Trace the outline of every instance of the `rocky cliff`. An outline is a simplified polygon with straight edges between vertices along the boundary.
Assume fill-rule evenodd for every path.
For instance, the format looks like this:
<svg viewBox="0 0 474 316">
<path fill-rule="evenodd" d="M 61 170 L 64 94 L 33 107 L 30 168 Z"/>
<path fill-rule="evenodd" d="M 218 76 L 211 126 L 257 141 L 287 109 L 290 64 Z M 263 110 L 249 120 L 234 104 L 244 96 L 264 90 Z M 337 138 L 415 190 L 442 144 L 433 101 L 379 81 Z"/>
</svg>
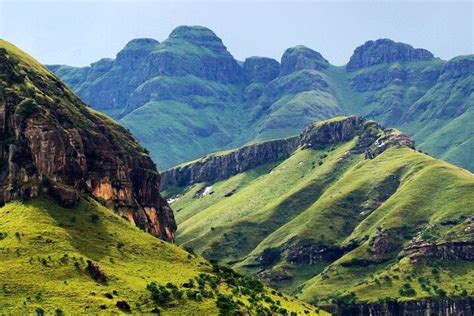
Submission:
<svg viewBox="0 0 474 316">
<path fill-rule="evenodd" d="M 422 260 L 430 260 L 435 259 L 452 261 L 459 260 L 474 261 L 474 240 L 457 240 L 453 241 L 429 242 L 414 243 L 404 249 L 405 255 L 410 258 L 411 261 L 416 262 Z"/>
<path fill-rule="evenodd" d="M 263 164 L 274 162 L 287 158 L 297 147 L 299 140 L 297 136 L 284 139 L 271 141 L 245 146 L 239 149 L 219 154 L 208 155 L 197 161 L 193 162 L 167 170 L 161 173 L 162 179 L 162 190 L 174 186 L 186 186 L 200 182 L 212 182 L 228 178 L 233 175 L 249 170 Z"/>
<path fill-rule="evenodd" d="M 343 316 L 361 316 L 366 315 L 381 316 L 385 315 L 416 316 L 434 315 L 443 316 L 451 316 L 456 315 L 458 316 L 473 315 L 474 309 L 474 300 L 469 297 L 465 298 L 436 298 L 402 302 L 389 302 L 369 304 L 357 304 L 353 306 L 329 309 L 329 311 L 335 314 Z"/>
<path fill-rule="evenodd" d="M 398 145 L 414 148 L 414 143 L 408 136 L 393 129 L 384 129 L 376 123 L 357 116 L 339 117 L 307 126 L 299 136 L 265 142 L 258 143 L 227 152 L 208 155 L 200 159 L 162 172 L 162 190 L 171 187 L 181 187 L 201 182 L 211 182 L 226 179 L 236 174 L 247 171 L 260 165 L 285 159 L 299 146 L 303 149 L 307 148 L 320 149 L 332 144 L 337 144 L 351 139 L 358 135 L 360 136 L 355 150 L 359 153 L 366 152 L 367 158 L 373 158 L 382 152 L 390 145 Z"/>
<path fill-rule="evenodd" d="M 408 44 L 395 42 L 389 39 L 379 39 L 375 41 L 368 41 L 364 44 L 356 48 L 346 67 L 348 71 L 354 71 L 358 69 L 374 65 L 399 61 L 429 60 L 434 58 L 432 53 L 424 49 L 417 49 Z"/>
<path fill-rule="evenodd" d="M 81 194 L 87 194 L 99 200 L 137 226 L 165 240 L 173 241 L 176 227 L 172 211 L 159 192 L 160 176 L 150 158 L 126 129 L 106 117 L 95 112 L 89 108 L 45 68 L 12 45 L 4 41 L 0 41 L 0 126 L 1 133 L 0 152 L 0 206 L 13 199 L 27 199 L 43 194 L 53 197 L 65 206 L 73 206 Z"/>
</svg>

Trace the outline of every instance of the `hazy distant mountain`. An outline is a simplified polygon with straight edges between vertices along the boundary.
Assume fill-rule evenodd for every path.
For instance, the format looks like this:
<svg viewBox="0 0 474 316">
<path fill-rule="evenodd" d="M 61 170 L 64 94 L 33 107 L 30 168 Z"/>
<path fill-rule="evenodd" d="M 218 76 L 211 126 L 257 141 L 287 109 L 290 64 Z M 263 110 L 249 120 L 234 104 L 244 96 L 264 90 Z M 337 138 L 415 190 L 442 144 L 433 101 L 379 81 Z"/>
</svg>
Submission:
<svg viewBox="0 0 474 316">
<path fill-rule="evenodd" d="M 267 57 L 251 57 L 242 62 L 235 60 L 217 36 L 209 29 L 198 26 L 180 26 L 174 30 L 166 40 L 160 43 L 152 39 L 134 39 L 113 59 L 103 59 L 84 68 L 54 65 L 48 67 L 59 76 L 87 103 L 121 121 L 147 148 L 161 170 L 217 150 L 234 147 L 257 140 L 264 140 L 297 134 L 301 128 L 312 121 L 331 117 L 337 114 L 359 114 L 399 128 L 413 136 L 420 148 L 463 167 L 474 170 L 474 151 L 472 128 L 468 128 L 473 118 L 473 85 L 474 61 L 473 56 L 458 57 L 448 62 L 436 58 L 428 51 L 386 39 L 370 41 L 357 48 L 346 66 L 334 67 L 318 52 L 301 45 L 285 50 L 280 63 Z"/>
</svg>

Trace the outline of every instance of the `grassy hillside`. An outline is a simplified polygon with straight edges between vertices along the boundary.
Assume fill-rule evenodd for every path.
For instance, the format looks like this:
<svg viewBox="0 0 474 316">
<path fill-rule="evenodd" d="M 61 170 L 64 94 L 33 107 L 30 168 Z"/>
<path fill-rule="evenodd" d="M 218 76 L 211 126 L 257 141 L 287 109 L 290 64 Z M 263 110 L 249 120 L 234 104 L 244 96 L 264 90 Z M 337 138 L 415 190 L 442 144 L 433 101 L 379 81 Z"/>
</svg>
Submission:
<svg viewBox="0 0 474 316">
<path fill-rule="evenodd" d="M 117 54 L 116 59 L 102 59 L 88 67 L 79 68 L 57 65 L 49 67 L 58 75 L 82 98 L 92 106 L 122 121 L 147 148 L 161 170 L 219 150 L 240 146 L 255 141 L 294 136 L 307 124 L 315 120 L 322 120 L 341 114 L 365 116 L 388 126 L 395 126 L 413 137 L 422 149 L 437 157 L 471 170 L 474 151 L 471 132 L 462 126 L 472 118 L 472 91 L 473 55 L 460 56 L 446 62 L 423 50 L 417 50 L 408 45 L 384 39 L 357 48 L 348 65 L 336 67 L 330 64 L 320 53 L 301 45 L 285 50 L 280 63 L 275 60 L 262 57 L 252 57 L 239 64 L 227 50 L 220 39 L 211 30 L 197 26 L 177 27 L 163 43 L 150 39 L 134 39 Z"/>
<path fill-rule="evenodd" d="M 376 301 L 389 296 L 394 299 L 436 296 L 446 291 L 447 295 L 455 296 L 474 291 L 472 262 L 461 260 L 433 260 L 428 263 L 413 263 L 403 251 L 405 247 L 422 241 L 433 242 L 473 240 L 472 232 L 469 228 L 474 206 L 474 176 L 469 172 L 406 147 L 390 147 L 372 160 L 354 151 L 360 135 L 354 139 L 319 149 L 298 149 L 287 159 L 278 163 L 268 164 L 215 183 L 199 183 L 189 187 L 168 189 L 164 194 L 175 199 L 172 204 L 179 227 L 177 240 L 207 257 L 234 265 L 238 271 L 254 274 L 273 285 L 288 292 L 300 295 L 307 301 L 329 303 L 354 292 L 356 299 L 363 301 Z M 428 278 L 434 268 L 439 275 L 429 291 L 420 291 L 417 278 Z M 398 290 L 408 281 L 417 290 L 415 296 L 402 296 Z M 196 195 L 206 187 L 208 194 Z"/>
<path fill-rule="evenodd" d="M 83 200 L 75 209 L 64 209 L 45 199 L 39 199 L 27 202 L 11 202 L 0 209 L 0 300 L 1 312 L 17 314 L 36 313 L 58 314 L 65 313 L 116 313 L 122 311 L 115 305 L 120 301 L 127 301 L 133 313 L 148 313 L 156 308 L 167 314 L 218 314 L 217 300 L 223 301 L 230 296 L 235 301 L 240 300 L 243 305 L 227 304 L 236 309 L 255 311 L 260 304 L 262 308 L 285 309 L 303 314 L 304 309 L 314 313 L 314 308 L 265 288 L 261 289 L 247 278 L 235 275 L 225 270 L 218 270 L 202 258 L 191 254 L 175 245 L 164 242 L 134 227 L 126 220 L 116 215 L 93 200 Z M 152 292 L 146 288 L 153 282 L 158 286 L 166 286 L 172 296 L 168 299 L 163 294 L 153 301 Z M 98 266 L 106 281 L 95 280 L 87 268 L 89 260 Z M 194 286 L 189 289 L 182 286 L 193 278 Z M 181 292 L 182 298 L 176 298 Z M 219 294 L 226 295 L 223 299 Z"/>
</svg>

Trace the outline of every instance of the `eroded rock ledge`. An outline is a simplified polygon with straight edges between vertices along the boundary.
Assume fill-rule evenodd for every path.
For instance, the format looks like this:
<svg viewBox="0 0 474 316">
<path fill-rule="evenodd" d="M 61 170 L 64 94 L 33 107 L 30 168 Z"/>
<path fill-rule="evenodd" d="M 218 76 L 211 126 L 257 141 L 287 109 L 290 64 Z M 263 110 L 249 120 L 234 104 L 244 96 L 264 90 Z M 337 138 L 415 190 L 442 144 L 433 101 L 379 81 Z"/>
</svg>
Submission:
<svg viewBox="0 0 474 316">
<path fill-rule="evenodd" d="M 221 154 L 211 154 L 195 162 L 173 168 L 162 172 L 162 189 L 174 186 L 185 186 L 201 182 L 210 182 L 225 179 L 237 174 L 254 168 L 263 164 L 277 161 L 288 157 L 295 149 L 298 145 L 299 139 L 297 136 L 288 138 L 276 140 L 245 146 L 240 149 Z"/>
<path fill-rule="evenodd" d="M 299 136 L 259 143 L 222 153 L 211 154 L 196 161 L 175 167 L 162 172 L 162 189 L 186 186 L 202 182 L 212 182 L 225 179 L 237 174 L 254 168 L 260 165 L 278 161 L 289 157 L 294 150 L 299 147 L 303 149 L 309 148 L 320 149 L 330 145 L 347 141 L 359 135 L 358 143 L 354 149 L 355 153 L 365 153 L 367 159 L 372 159 L 391 145 L 414 147 L 414 142 L 406 135 L 394 129 L 384 129 L 376 123 L 357 116 L 349 117 L 339 117 L 326 121 L 314 123 L 306 127 Z"/>
<path fill-rule="evenodd" d="M 395 301 L 391 302 L 373 303 L 357 304 L 347 307 L 337 307 L 329 308 L 328 311 L 334 314 L 344 316 L 360 316 L 369 315 L 376 316 L 389 315 L 412 316 L 418 316 L 433 315 L 442 316 L 465 315 L 473 315 L 474 307 L 474 299 L 470 297 L 463 297 L 459 298 L 435 298 L 423 299 L 414 301 L 398 302 Z"/>
<path fill-rule="evenodd" d="M 409 246 L 404 249 L 405 254 L 412 262 L 416 262 L 425 259 L 455 260 L 459 260 L 474 261 L 474 240 L 459 240 L 455 241 L 428 242 L 422 243 L 416 243 Z"/>
</svg>

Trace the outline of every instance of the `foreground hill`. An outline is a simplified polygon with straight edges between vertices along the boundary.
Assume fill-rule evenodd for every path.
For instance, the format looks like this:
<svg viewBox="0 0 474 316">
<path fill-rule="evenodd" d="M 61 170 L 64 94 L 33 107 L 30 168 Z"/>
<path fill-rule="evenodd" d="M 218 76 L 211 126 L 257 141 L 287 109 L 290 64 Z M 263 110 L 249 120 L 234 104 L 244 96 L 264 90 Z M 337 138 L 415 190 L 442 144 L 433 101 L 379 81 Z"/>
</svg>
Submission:
<svg viewBox="0 0 474 316">
<path fill-rule="evenodd" d="M 215 315 L 242 312 L 242 313 L 317 314 L 315 307 L 301 302 L 263 286 L 258 280 L 235 273 L 231 269 L 213 264 L 166 241 L 173 241 L 176 226 L 173 214 L 167 203 L 159 194 L 160 176 L 150 158 L 127 131 L 109 118 L 90 109 L 44 67 L 8 42 L 0 41 L 0 263 L 0 314 L 47 314 L 116 313 L 123 312 Z"/>
<path fill-rule="evenodd" d="M 314 120 L 326 119 L 341 114 L 365 116 L 388 126 L 395 126 L 413 137 L 422 150 L 473 171 L 474 166 L 471 158 L 474 154 L 471 129 L 465 127 L 472 120 L 473 96 L 472 84 L 474 69 L 473 56 L 460 56 L 447 62 L 434 57 L 431 52 L 386 39 L 366 42 L 355 50 L 347 65 L 335 67 L 318 52 L 301 45 L 287 49 L 283 54 L 280 62 L 267 57 L 250 57 L 242 62 L 235 60 L 218 37 L 209 29 L 198 26 L 181 26 L 172 31 L 168 39 L 161 42 L 151 39 L 135 39 L 128 43 L 117 55 L 116 59 L 104 59 L 82 68 L 59 65 L 48 66 L 91 106 L 120 120 L 145 146 L 161 170 L 218 150 L 236 147 L 253 142 L 297 135 L 302 128 Z"/>
<path fill-rule="evenodd" d="M 255 144 L 232 151 L 217 153 L 163 172 L 164 193 L 172 204 L 180 228 L 177 241 L 207 257 L 234 265 L 238 270 L 254 274 L 272 285 L 298 295 L 310 302 L 348 304 L 356 302 L 403 301 L 425 298 L 467 296 L 473 293 L 474 207 L 474 176 L 470 172 L 433 158 L 414 149 L 412 140 L 395 129 L 385 129 L 376 123 L 357 117 L 340 117 L 310 125 L 297 137 Z"/>
<path fill-rule="evenodd" d="M 216 315 L 220 312 L 229 313 L 236 310 L 251 311 L 270 309 L 281 313 L 285 310 L 304 314 L 304 310 L 316 314 L 313 307 L 261 286 L 258 282 L 225 270 L 218 270 L 202 258 L 190 254 L 177 246 L 160 240 L 136 228 L 95 201 L 85 197 L 73 208 L 66 209 L 47 199 L 37 199 L 27 202 L 10 202 L 0 208 L 0 277 L 0 312 L 10 314 L 40 314 L 44 311 L 48 314 L 105 313 L 120 312 L 147 313 L 160 311 L 169 314 L 184 315 L 189 314 Z"/>
</svg>

